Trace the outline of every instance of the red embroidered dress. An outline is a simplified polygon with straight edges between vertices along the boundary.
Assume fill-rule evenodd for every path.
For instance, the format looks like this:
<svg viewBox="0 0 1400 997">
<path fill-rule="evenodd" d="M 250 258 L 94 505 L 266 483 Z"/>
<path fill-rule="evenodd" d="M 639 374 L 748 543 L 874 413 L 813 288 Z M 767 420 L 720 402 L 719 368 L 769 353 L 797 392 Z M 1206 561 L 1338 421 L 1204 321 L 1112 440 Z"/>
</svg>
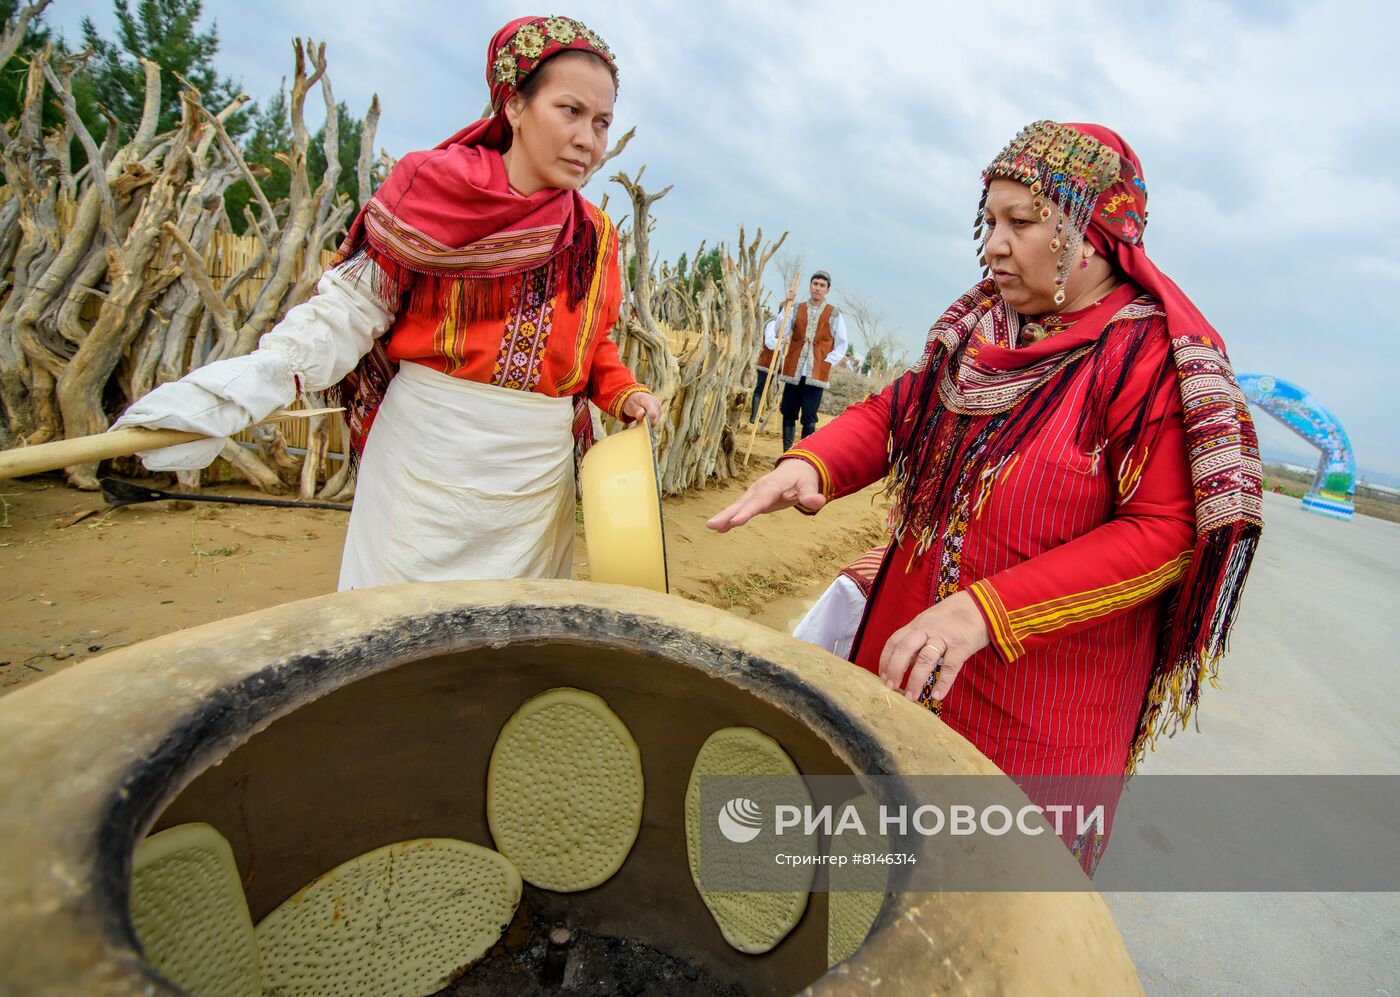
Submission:
<svg viewBox="0 0 1400 997">
<path fill-rule="evenodd" d="M 1006 413 L 966 414 L 954 410 L 966 392 L 997 388 L 973 382 L 1006 355 L 1039 359 L 1028 371 L 1062 379 L 1053 392 L 1031 393 L 1021 404 L 1034 405 L 1053 393 L 1010 456 L 972 479 L 947 483 L 951 496 L 927 530 L 892 545 L 875 580 L 852 659 L 875 673 L 887 638 L 934 602 L 963 589 L 971 592 L 985 618 L 992 644 L 968 660 L 943 704 L 942 717 L 1005 771 L 1016 774 L 1120 774 L 1125 770 L 1143 709 L 1170 591 L 1186 571 L 1195 537 L 1195 510 L 1176 372 L 1160 306 L 1128 285 L 1105 299 L 1115 316 L 1106 328 L 1067 331 L 1013 351 L 1008 325 L 997 325 L 991 341 L 974 332 L 957 370 L 942 386 L 943 409 L 932 432 L 943 463 L 956 476 L 1000 430 Z M 895 384 L 804 440 L 790 455 L 816 466 L 828 499 L 860 490 L 889 473 L 888 444 Z M 1085 448 L 1085 421 L 1101 421 L 1102 433 Z M 1103 406 L 1104 385 L 1118 388 Z"/>
</svg>

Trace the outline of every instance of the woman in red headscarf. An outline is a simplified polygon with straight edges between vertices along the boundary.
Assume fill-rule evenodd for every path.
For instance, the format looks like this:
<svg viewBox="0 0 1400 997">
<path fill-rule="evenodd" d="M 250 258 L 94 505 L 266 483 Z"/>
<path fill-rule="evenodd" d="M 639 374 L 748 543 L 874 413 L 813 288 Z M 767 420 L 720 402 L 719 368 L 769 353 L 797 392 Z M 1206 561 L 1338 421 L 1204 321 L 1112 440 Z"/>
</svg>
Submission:
<svg viewBox="0 0 1400 997">
<path fill-rule="evenodd" d="M 777 467 L 709 523 L 721 532 L 781 507 L 812 512 L 887 475 L 894 537 L 876 573 L 850 658 L 941 716 L 1009 774 L 1034 781 L 1111 777 L 1086 795 L 1112 806 L 1119 776 L 1132 771 L 1157 733 L 1184 725 L 1219 661 L 1262 524 L 1257 438 L 1219 336 L 1178 288 L 1150 262 L 1142 245 L 1147 195 L 1136 156 L 1117 134 L 1097 126 L 1040 121 L 1023 129 L 986 170 L 976 229 L 987 277 L 957 300 L 933 326 L 921 361 L 893 383 L 784 454 Z M 1107 835 L 1075 836 L 1069 828 L 1065 838 L 1091 872 Z"/>
<path fill-rule="evenodd" d="M 449 578 L 568 577 L 573 556 L 575 451 L 590 442 L 589 400 L 620 420 L 659 419 L 660 405 L 623 365 L 609 334 L 621 308 L 616 233 L 607 216 L 578 193 L 605 153 L 618 81 L 612 53 L 593 31 L 568 17 L 523 17 L 497 31 L 488 48 L 486 73 L 493 113 L 433 149 L 406 155 L 360 212 L 312 300 L 291 310 L 252 354 L 211 364 L 138 400 L 116 424 L 194 430 L 214 438 L 143 454 L 147 468 L 165 470 L 204 467 L 233 434 L 305 392 L 326 389 L 347 411 L 351 447 L 360 460 L 356 499 L 346 539 L 340 588 Z"/>
</svg>

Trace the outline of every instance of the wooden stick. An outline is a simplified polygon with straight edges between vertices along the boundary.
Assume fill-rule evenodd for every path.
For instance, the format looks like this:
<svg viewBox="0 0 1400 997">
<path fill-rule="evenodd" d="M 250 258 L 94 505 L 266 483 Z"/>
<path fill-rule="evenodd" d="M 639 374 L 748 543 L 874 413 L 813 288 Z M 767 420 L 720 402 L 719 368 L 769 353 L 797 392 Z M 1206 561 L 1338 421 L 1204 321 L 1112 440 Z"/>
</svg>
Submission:
<svg viewBox="0 0 1400 997">
<path fill-rule="evenodd" d="M 753 422 L 744 458 L 744 466 L 748 466 L 749 461 L 759 426 L 766 421 L 769 395 L 770 391 L 778 380 L 785 361 L 785 356 L 789 338 L 783 334 L 787 324 L 787 316 L 793 306 L 801 272 L 795 273 L 792 286 L 793 300 L 785 300 L 783 312 L 778 327 L 779 340 L 770 371 L 761 392 L 757 418 Z"/>
<path fill-rule="evenodd" d="M 14 449 L 0 453 L 0 480 L 30 475 L 80 464 L 152 450 L 207 438 L 204 434 L 178 430 L 132 427 L 109 432 Z M 343 412 L 342 408 L 313 409 L 276 411 L 258 424 Z"/>
</svg>

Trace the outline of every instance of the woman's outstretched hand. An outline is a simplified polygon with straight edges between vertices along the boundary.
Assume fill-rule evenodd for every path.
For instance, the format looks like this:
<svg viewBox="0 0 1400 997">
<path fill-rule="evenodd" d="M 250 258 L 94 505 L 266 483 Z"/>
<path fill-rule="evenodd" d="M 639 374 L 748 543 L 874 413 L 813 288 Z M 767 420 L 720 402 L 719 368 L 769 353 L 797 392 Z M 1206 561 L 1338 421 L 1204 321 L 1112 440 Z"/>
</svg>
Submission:
<svg viewBox="0 0 1400 997">
<path fill-rule="evenodd" d="M 772 471 L 766 474 L 749 487 L 741 498 L 709 520 L 706 525 L 711 529 L 722 533 L 744 524 L 757 515 L 789 508 L 799 503 L 813 512 L 825 505 L 817 470 L 803 460 L 791 459 L 783 461 Z"/>
<path fill-rule="evenodd" d="M 971 595 L 965 591 L 956 593 L 919 614 L 889 637 L 881 655 L 879 672 L 888 689 L 903 690 L 906 699 L 916 702 L 935 667 L 940 669 L 931 693 L 933 699 L 941 703 L 948 693 L 967 659 L 989 644 L 987 629 L 981 613 Z"/>
<path fill-rule="evenodd" d="M 653 430 L 659 429 L 662 410 L 661 404 L 657 398 L 648 392 L 640 391 L 632 394 L 625 399 L 622 406 L 622 412 L 628 418 L 635 421 L 645 417 L 649 422 Z"/>
</svg>

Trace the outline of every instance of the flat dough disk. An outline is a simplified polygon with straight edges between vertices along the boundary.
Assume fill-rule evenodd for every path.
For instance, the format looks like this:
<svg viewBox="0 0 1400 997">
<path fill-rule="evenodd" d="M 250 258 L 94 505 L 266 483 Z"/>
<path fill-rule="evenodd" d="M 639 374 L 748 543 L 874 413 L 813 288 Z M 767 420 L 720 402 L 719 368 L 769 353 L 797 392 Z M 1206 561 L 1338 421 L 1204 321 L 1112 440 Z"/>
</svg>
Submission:
<svg viewBox="0 0 1400 997">
<path fill-rule="evenodd" d="M 633 847 L 641 825 L 644 785 L 640 751 L 626 726 L 599 696 L 574 688 L 560 687 L 530 698 L 506 722 L 492 751 L 487 782 L 487 816 L 493 840 L 531 885 L 558 892 L 573 892 L 594 888 L 609 879 L 621 866 Z"/>
<path fill-rule="evenodd" d="M 215 829 L 206 823 L 190 823 L 169 828 L 144 839 L 135 850 L 131 886 L 131 919 L 147 962 L 163 976 L 198 997 L 258 997 L 260 992 L 257 942 L 230 843 Z"/>
<path fill-rule="evenodd" d="M 314 880 L 266 916 L 256 928 L 262 963 L 264 994 L 273 997 L 350 997 L 371 993 L 381 997 L 422 997 L 447 987 L 493 946 L 514 916 L 523 891 L 519 874 L 503 856 L 489 849 L 459 840 L 423 838 L 387 845 L 350 860 Z"/>
<path fill-rule="evenodd" d="M 800 921 L 808 903 L 808 892 L 751 892 L 705 891 L 700 887 L 701 807 L 700 777 L 704 776 L 801 776 L 795 764 L 776 740 L 751 727 L 730 727 L 713 732 L 697 754 L 686 793 L 686 830 L 687 852 L 693 882 L 720 929 L 725 941 L 738 951 L 759 955 L 776 947 Z M 796 804 L 810 806 L 811 800 L 804 787 Z M 807 839 L 811 851 L 815 851 L 815 842 Z"/>
<path fill-rule="evenodd" d="M 846 881 L 851 881 L 852 885 L 869 882 L 872 867 L 833 864 L 829 868 L 828 921 L 828 966 L 833 966 L 851 956 L 867 937 L 885 898 L 885 892 L 853 889 Z M 846 808 L 854 806 L 868 835 L 865 839 L 855 835 L 833 835 L 830 839 L 829 854 L 849 857 L 858 852 L 868 852 L 886 847 L 884 836 L 871 830 L 879 827 L 879 811 L 874 799 L 866 793 L 847 801 L 837 809 L 837 815 L 844 813 Z"/>
</svg>

